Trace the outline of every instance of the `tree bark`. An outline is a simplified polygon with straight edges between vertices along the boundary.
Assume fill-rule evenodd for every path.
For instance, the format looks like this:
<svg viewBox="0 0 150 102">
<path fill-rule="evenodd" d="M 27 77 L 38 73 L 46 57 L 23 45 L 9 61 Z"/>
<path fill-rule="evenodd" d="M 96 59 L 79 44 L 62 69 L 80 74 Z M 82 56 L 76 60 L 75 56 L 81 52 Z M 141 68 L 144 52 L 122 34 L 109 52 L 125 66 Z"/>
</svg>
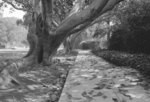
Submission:
<svg viewBox="0 0 150 102">
<path fill-rule="evenodd" d="M 61 43 L 69 36 L 72 34 L 75 34 L 85 28 L 91 23 L 95 20 L 94 19 L 101 15 L 112 8 L 119 2 L 123 0 L 95 0 L 87 7 L 81 10 L 81 8 L 82 4 L 77 3 L 69 15 L 59 26 L 54 33 L 50 31 L 52 26 L 52 12 L 53 8 L 52 3 L 53 5 L 53 0 L 42 0 L 41 4 L 38 4 L 41 2 L 38 0 L 38 2 L 35 2 L 34 6 L 36 16 L 34 16 L 35 22 L 34 20 L 30 26 L 28 37 L 28 40 L 30 45 L 30 49 L 28 53 L 25 57 L 23 61 L 25 61 L 26 65 L 33 63 L 40 63 L 49 64 L 49 61 L 56 52 Z M 30 60 L 34 60 L 35 61 L 30 61 Z M 40 11 L 39 9 L 40 7 Z"/>
<path fill-rule="evenodd" d="M 8 74 L 11 76 L 15 76 L 18 70 L 21 68 L 31 65 L 39 63 L 44 63 L 42 64 L 48 65 L 50 64 L 49 59 L 51 59 L 56 52 L 61 43 L 69 36 L 73 34 L 77 34 L 77 32 L 79 32 L 83 29 L 87 27 L 88 25 L 94 21 L 94 19 L 101 15 L 112 8 L 119 2 L 123 0 L 93 0 L 93 2 L 87 7 L 82 10 L 76 10 L 79 8 L 75 8 L 76 12 L 74 12 L 67 17 L 59 26 L 56 30 L 55 32 L 51 32 L 52 24 L 52 8 L 53 10 L 52 4 L 52 0 L 42 0 L 42 6 L 38 4 L 40 4 L 40 0 L 33 0 L 35 4 L 34 3 L 35 8 L 34 12 L 35 14 L 34 19 L 36 20 L 32 22 L 30 31 L 29 32 L 28 39 L 30 46 L 30 50 L 28 54 L 22 59 L 12 63 L 5 68 L 5 69 L 0 72 L 3 73 L 3 76 L 8 76 Z M 11 83 L 11 80 L 5 80 L 1 83 L 3 83 L 7 82 L 7 84 Z M 79 7 L 80 9 L 80 5 L 75 7 Z M 41 9 L 41 6 L 42 7 L 44 8 Z M 32 27 L 33 25 L 33 29 Z"/>
<path fill-rule="evenodd" d="M 42 63 L 48 64 L 49 62 L 49 58 L 51 59 L 52 57 L 56 52 L 61 43 L 69 36 L 72 34 L 74 34 L 80 31 L 87 26 L 96 18 L 100 15 L 113 8 L 116 4 L 117 3 L 123 0 L 94 0 L 89 6 L 82 10 L 77 10 L 76 9 L 82 8 L 79 6 L 75 6 L 76 8 L 74 8 L 76 11 L 76 12 L 71 13 L 59 26 L 54 33 L 50 32 L 50 31 L 52 24 L 52 0 L 42 0 L 43 13 L 42 14 L 41 21 L 42 23 L 40 24 L 44 24 L 36 29 L 38 30 L 41 28 L 42 28 L 41 31 L 36 31 L 39 32 L 41 32 L 41 34 L 38 38 L 41 45 L 41 57 L 40 56 L 37 58 L 41 58 L 41 59 L 39 63 L 44 62 Z M 39 24 L 40 22 L 40 21 L 38 22 Z M 78 8 L 76 7 L 80 7 Z M 79 29 L 80 28 L 82 29 Z"/>
<path fill-rule="evenodd" d="M 37 37 L 35 33 L 37 32 L 35 30 L 36 28 L 34 23 L 30 23 L 28 29 L 27 40 L 29 43 L 29 49 L 28 53 L 24 56 L 24 58 L 28 57 L 33 53 L 36 48 L 37 42 Z"/>
<path fill-rule="evenodd" d="M 72 49 L 71 42 L 71 37 L 67 37 L 64 41 L 63 43 L 64 47 L 65 53 L 68 54 L 70 53 Z"/>
</svg>

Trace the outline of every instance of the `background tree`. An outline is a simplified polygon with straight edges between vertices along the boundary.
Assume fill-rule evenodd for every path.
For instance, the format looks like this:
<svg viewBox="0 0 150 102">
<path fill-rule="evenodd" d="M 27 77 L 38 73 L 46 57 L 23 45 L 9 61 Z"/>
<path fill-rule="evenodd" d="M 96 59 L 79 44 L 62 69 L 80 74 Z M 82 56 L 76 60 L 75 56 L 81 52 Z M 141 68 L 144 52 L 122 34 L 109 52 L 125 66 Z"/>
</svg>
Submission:
<svg viewBox="0 0 150 102">
<path fill-rule="evenodd" d="M 27 30 L 25 30 L 23 26 L 17 26 L 16 22 L 17 20 L 17 18 L 10 17 L 4 18 L 0 17 L 0 27 L 1 25 L 0 30 L 0 41 L 1 45 L 2 45 L 8 48 L 11 46 L 12 47 L 17 46 L 22 46 L 20 45 L 24 46 L 23 45 L 21 42 L 24 40 L 26 40 L 26 36 Z M 15 44 L 17 45 L 12 45 Z"/>
</svg>

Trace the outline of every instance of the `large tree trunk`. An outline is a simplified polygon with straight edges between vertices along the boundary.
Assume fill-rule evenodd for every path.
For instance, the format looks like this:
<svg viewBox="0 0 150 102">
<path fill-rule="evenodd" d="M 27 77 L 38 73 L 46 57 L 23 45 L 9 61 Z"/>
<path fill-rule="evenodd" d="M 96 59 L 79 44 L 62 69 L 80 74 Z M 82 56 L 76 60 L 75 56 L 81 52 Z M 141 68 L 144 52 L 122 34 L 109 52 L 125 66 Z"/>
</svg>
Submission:
<svg viewBox="0 0 150 102">
<path fill-rule="evenodd" d="M 49 61 L 56 52 L 61 43 L 69 36 L 72 34 L 75 34 L 80 31 L 84 28 L 86 28 L 90 22 L 91 22 L 100 15 L 107 11 L 111 9 L 120 1 L 123 1 L 121 0 L 94 0 L 90 6 L 85 9 L 81 10 L 82 6 L 85 3 L 83 2 L 85 0 L 82 0 L 82 2 L 80 0 L 77 0 L 77 5 L 75 5 L 73 9 L 69 15 L 60 25 L 56 30 L 57 31 L 53 32 L 50 31 L 52 26 L 52 0 L 42 0 L 42 12 L 41 14 L 37 13 L 38 14 L 36 22 L 36 33 L 38 40 L 36 47 L 33 49 L 35 49 L 31 55 L 32 57 L 34 54 L 34 59 L 35 57 L 38 63 L 42 63 L 48 65 L 50 64 L 50 61 Z"/>
<path fill-rule="evenodd" d="M 29 49 L 28 53 L 24 56 L 24 58 L 28 57 L 33 53 L 36 48 L 37 42 L 38 42 L 37 39 L 38 41 L 36 34 L 35 35 L 36 31 L 35 23 L 30 23 L 28 29 L 27 40 L 29 44 Z"/>
<path fill-rule="evenodd" d="M 42 36 L 41 32 L 42 33 L 40 29 L 42 28 L 40 28 L 40 24 L 39 22 L 41 21 L 36 18 L 38 20 L 34 20 L 30 23 L 27 37 L 28 43 L 29 41 L 30 48 L 27 54 L 24 58 L 25 59 L 26 59 L 30 60 L 30 59 L 34 61 L 30 61 L 32 65 L 33 64 L 40 63 L 42 59 L 41 57 L 42 55 L 42 47 L 41 34 Z M 28 60 L 24 60 L 26 61 Z"/>
<path fill-rule="evenodd" d="M 55 32 L 51 32 L 52 20 L 52 0 L 42 0 L 42 10 L 35 9 L 35 12 L 36 16 L 34 16 L 34 20 L 31 25 L 31 28 L 29 32 L 28 39 L 30 45 L 30 51 L 27 55 L 27 56 L 22 59 L 12 63 L 0 72 L 3 73 L 2 77 L 8 77 L 4 79 L 10 79 L 8 80 L 4 80 L 0 82 L 0 85 L 4 83 L 7 85 L 11 83 L 11 80 L 15 80 L 14 77 L 19 69 L 27 66 L 39 63 L 42 63 L 46 65 L 49 65 L 50 63 L 49 59 L 51 59 L 56 52 L 61 43 L 69 36 L 73 34 L 77 34 L 77 32 L 79 32 L 84 28 L 88 27 L 89 24 L 94 21 L 95 17 L 96 18 L 107 11 L 113 8 L 118 2 L 123 1 L 121 0 L 93 0 L 93 2 L 87 7 L 83 9 L 82 8 L 80 3 L 85 3 L 78 0 L 76 1 L 80 1 L 76 4 L 79 6 L 76 6 L 72 9 L 75 9 L 73 13 L 69 14 L 69 15 L 59 26 L 56 30 Z M 40 3 L 39 1 L 41 0 L 32 0 L 36 2 L 35 3 L 34 6 L 38 6 L 36 5 Z M 36 8 L 38 8 L 39 7 L 34 7 Z M 81 0 L 84 1 L 86 0 Z"/>
</svg>

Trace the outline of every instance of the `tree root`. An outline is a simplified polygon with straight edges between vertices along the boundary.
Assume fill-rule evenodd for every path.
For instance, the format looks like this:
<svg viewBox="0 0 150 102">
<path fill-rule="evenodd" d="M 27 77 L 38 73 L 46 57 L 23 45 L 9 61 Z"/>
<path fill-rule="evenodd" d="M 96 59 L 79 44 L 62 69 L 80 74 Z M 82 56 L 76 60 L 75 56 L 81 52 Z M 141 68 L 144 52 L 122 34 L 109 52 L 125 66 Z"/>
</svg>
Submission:
<svg viewBox="0 0 150 102">
<path fill-rule="evenodd" d="M 31 58 L 22 58 L 24 59 L 20 59 L 11 63 L 9 62 L 10 63 L 3 61 L 5 62 L 1 62 L 5 64 L 3 64 L 3 68 L 1 68 L 0 75 L 0 90 L 2 90 L 7 89 L 5 90 L 12 88 L 10 87 L 19 86 L 21 85 L 20 83 L 16 78 L 18 75 L 19 71 L 22 71 L 20 72 L 30 70 L 32 69 L 28 69 L 28 67 L 35 64 L 34 61 L 31 61 Z"/>
</svg>

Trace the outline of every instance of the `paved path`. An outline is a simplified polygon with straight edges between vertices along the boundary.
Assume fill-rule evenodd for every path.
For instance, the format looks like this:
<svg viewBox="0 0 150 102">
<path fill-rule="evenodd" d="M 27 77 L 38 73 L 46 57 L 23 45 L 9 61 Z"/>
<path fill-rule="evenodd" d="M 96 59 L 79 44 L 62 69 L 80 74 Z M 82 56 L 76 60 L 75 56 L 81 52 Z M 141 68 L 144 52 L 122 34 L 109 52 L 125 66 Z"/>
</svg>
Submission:
<svg viewBox="0 0 150 102">
<path fill-rule="evenodd" d="M 59 102 L 150 102 L 150 84 L 145 82 L 144 81 L 138 73 L 134 70 L 129 68 L 119 67 L 110 64 L 100 58 L 95 56 L 88 52 L 80 51 L 73 68 L 70 71 L 61 96 Z"/>
</svg>

